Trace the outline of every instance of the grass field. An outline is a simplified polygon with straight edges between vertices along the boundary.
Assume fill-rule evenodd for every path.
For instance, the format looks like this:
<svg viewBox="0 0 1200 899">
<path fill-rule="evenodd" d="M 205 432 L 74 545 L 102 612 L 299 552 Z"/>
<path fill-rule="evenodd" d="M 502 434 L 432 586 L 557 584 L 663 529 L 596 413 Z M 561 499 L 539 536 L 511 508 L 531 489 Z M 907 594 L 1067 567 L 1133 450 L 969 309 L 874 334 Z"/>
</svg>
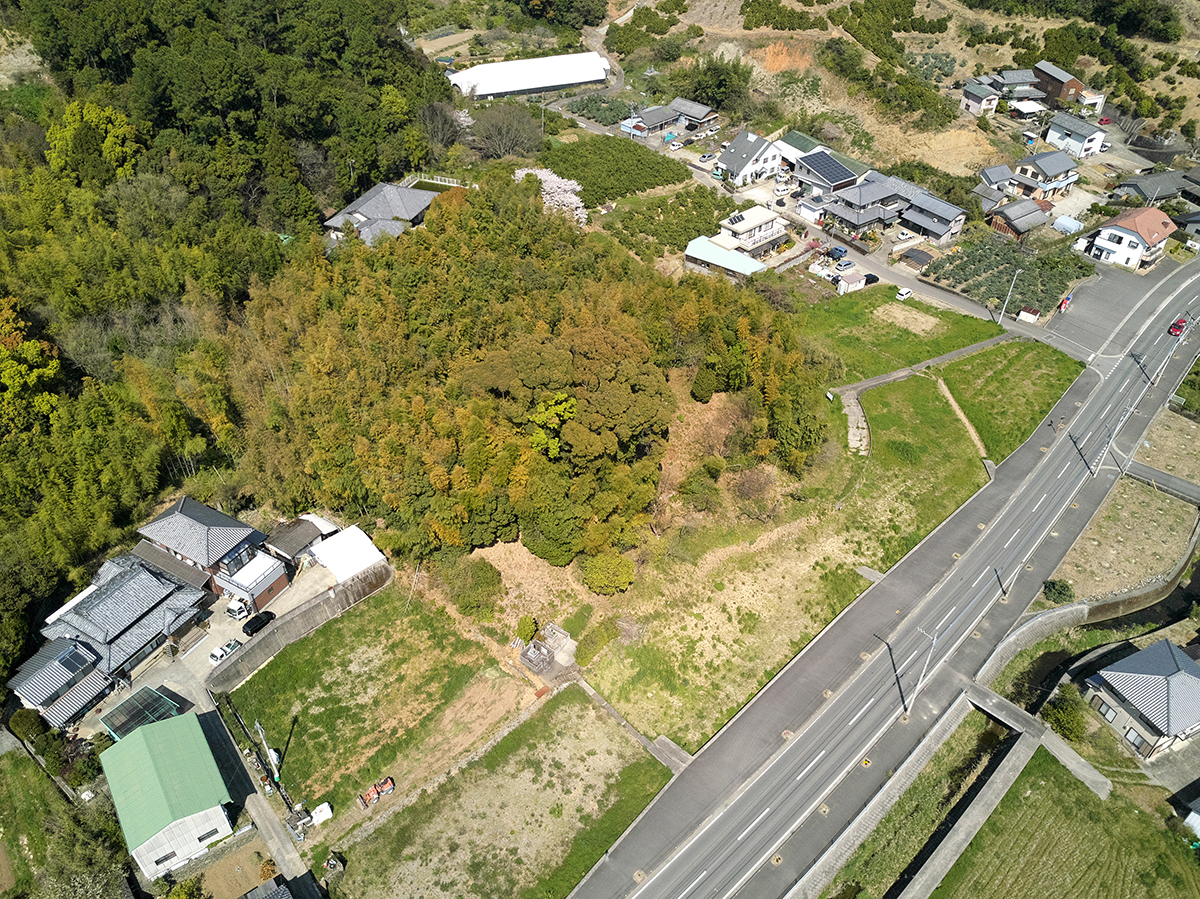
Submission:
<svg viewBox="0 0 1200 899">
<path fill-rule="evenodd" d="M 972 711 L 954 733 L 937 751 L 909 788 L 845 865 L 824 893 L 823 897 L 842 897 L 853 893 L 859 899 L 881 899 L 896 882 L 944 820 L 955 804 L 972 785 L 985 768 L 1001 739 L 980 711 Z"/>
<path fill-rule="evenodd" d="M 800 331 L 816 345 L 841 357 L 847 369 L 840 383 L 851 383 L 918 363 L 1001 334 L 1003 330 L 993 323 L 912 300 L 896 303 L 894 287 L 882 284 L 802 308 Z"/>
<path fill-rule="evenodd" d="M 1150 788 L 1143 788 L 1138 802 L 1119 792 L 1102 802 L 1041 747 L 934 894 L 937 899 L 1008 899 L 1035 895 L 1041 899 L 1124 899 L 1128 897 L 1163 899 L 1200 895 L 1200 870 L 1195 853 L 1183 839 L 1167 830 L 1164 823 L 1170 812 L 1162 790 L 1154 802 Z"/>
<path fill-rule="evenodd" d="M 885 571 L 986 482 L 986 474 L 967 432 L 932 379 L 916 377 L 865 392 L 860 399 L 872 431 L 872 454 L 862 489 L 863 501 L 852 520 L 851 529 L 860 533 L 864 544 L 878 543 L 878 552 L 868 552 L 866 562 Z"/>
<path fill-rule="evenodd" d="M 547 702 L 531 718 L 500 741 L 490 753 L 386 822 L 379 830 L 347 850 L 346 876 L 338 893 L 358 899 L 403 895 L 431 899 L 451 899 L 462 896 L 504 899 L 558 899 L 565 896 L 666 783 L 670 772 L 649 756 L 577 686 L 570 686 Z"/>
<path fill-rule="evenodd" d="M 66 808 L 66 802 L 51 781 L 23 751 L 11 751 L 0 756 L 0 867 L 0 897 L 26 896 L 34 885 L 33 869 L 44 864 L 46 849 L 45 817 Z"/>
<path fill-rule="evenodd" d="M 646 625 L 645 637 L 633 646 L 614 643 L 589 668 L 589 680 L 633 725 L 652 737 L 662 733 L 693 753 L 783 666 L 868 585 L 857 567 L 888 568 L 986 482 L 986 474 L 970 438 L 932 379 L 916 377 L 867 392 L 863 399 L 876 447 L 865 464 L 840 450 L 810 500 L 780 516 L 780 523 L 740 546 L 718 546 L 701 555 L 703 528 L 697 531 L 692 553 L 666 557 L 659 568 L 644 567 L 639 583 L 621 599 L 622 609 Z"/>
<path fill-rule="evenodd" d="M 282 775 L 293 797 L 309 800 L 309 807 L 329 800 L 337 813 L 351 807 L 354 795 L 386 774 L 403 783 L 403 757 L 428 737 L 433 722 L 491 661 L 481 644 L 460 637 L 446 612 L 426 605 L 419 597 L 407 602 L 407 589 L 388 588 L 326 624 L 310 636 L 288 646 L 231 696 L 246 722 L 260 720 L 276 746 L 283 746 Z"/>
<path fill-rule="evenodd" d="M 1012 453 L 1027 439 L 1082 370 L 1083 364 L 1050 347 L 1031 341 L 1009 341 L 943 366 L 942 373 L 948 387 L 984 442 L 991 460 L 998 463 Z M 1048 441 L 1054 435 L 1046 433 Z"/>
</svg>

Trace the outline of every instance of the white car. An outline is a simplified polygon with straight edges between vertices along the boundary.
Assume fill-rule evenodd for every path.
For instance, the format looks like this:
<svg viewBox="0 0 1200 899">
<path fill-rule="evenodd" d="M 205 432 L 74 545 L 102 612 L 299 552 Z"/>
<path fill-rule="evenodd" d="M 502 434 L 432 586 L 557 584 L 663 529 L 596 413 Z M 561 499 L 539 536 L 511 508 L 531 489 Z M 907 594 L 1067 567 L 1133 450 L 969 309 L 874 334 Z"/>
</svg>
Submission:
<svg viewBox="0 0 1200 899">
<path fill-rule="evenodd" d="M 900 288 L 897 292 L 896 299 L 901 301 L 906 300 L 912 297 L 913 291 L 907 288 Z"/>
<path fill-rule="evenodd" d="M 897 240 L 902 241 L 908 240 L 917 236 L 909 231 L 901 228 L 897 236 Z"/>
<path fill-rule="evenodd" d="M 713 136 L 720 132 L 720 126 L 715 126 L 717 127 L 712 127 L 705 132 L 703 136 Z"/>
<path fill-rule="evenodd" d="M 731 144 L 731 141 L 724 141 L 721 145 L 721 149 L 723 150 L 728 149 Z"/>
<path fill-rule="evenodd" d="M 232 639 L 224 645 L 213 650 L 209 655 L 208 659 L 211 665 L 216 666 L 227 658 L 243 644 L 238 639 Z"/>
<path fill-rule="evenodd" d="M 670 151 L 677 151 L 682 149 L 684 145 L 681 141 L 673 141 L 669 146 Z"/>
<path fill-rule="evenodd" d="M 775 197 L 782 197 L 787 195 L 790 191 L 790 189 L 786 183 L 776 184 L 773 192 Z"/>
</svg>

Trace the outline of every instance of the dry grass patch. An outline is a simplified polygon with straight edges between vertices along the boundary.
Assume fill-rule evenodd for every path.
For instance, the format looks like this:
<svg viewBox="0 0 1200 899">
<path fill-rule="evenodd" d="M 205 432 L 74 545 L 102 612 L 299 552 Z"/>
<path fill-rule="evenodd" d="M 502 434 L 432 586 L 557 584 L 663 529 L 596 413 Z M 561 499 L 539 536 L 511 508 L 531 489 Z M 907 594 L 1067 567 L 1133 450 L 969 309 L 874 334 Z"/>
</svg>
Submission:
<svg viewBox="0 0 1200 899">
<path fill-rule="evenodd" d="M 1177 566 L 1186 551 L 1196 519 L 1196 507 L 1156 491 L 1150 487 L 1124 476 L 1118 483 L 1060 565 L 1053 578 L 1071 582 L 1078 599 L 1098 596 L 1138 585 L 1152 577 L 1168 573 Z"/>
<path fill-rule="evenodd" d="M 877 308 L 872 312 L 873 316 L 881 320 L 906 329 L 921 336 L 931 336 L 947 328 L 938 318 L 898 302 L 891 302 Z"/>
<path fill-rule="evenodd" d="M 1200 424 L 1164 408 L 1157 413 L 1136 455 L 1137 460 L 1150 466 L 1200 484 Z"/>
</svg>

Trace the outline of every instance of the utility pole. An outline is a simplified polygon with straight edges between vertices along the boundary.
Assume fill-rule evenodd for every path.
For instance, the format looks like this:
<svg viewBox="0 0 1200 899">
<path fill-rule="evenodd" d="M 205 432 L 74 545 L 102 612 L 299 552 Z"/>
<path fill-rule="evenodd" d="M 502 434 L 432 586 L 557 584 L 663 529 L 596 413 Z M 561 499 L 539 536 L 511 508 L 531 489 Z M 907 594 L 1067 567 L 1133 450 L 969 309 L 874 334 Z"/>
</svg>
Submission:
<svg viewBox="0 0 1200 899">
<path fill-rule="evenodd" d="M 937 629 L 932 636 L 922 628 L 918 626 L 918 631 L 926 637 L 930 639 L 930 649 L 923 666 L 922 673 L 917 685 L 918 691 L 923 682 L 929 666 L 937 640 Z"/>
<path fill-rule="evenodd" d="M 255 727 L 260 737 L 273 773 L 275 782 L 279 784 L 280 776 L 275 760 L 275 756 L 268 744 L 263 727 L 256 718 Z"/>
<path fill-rule="evenodd" d="M 1010 284 L 1010 287 L 1001 311 L 998 321 L 1002 323 L 1003 316 L 1015 285 L 1016 277 L 1023 273 L 1023 269 L 1017 269 Z"/>
</svg>

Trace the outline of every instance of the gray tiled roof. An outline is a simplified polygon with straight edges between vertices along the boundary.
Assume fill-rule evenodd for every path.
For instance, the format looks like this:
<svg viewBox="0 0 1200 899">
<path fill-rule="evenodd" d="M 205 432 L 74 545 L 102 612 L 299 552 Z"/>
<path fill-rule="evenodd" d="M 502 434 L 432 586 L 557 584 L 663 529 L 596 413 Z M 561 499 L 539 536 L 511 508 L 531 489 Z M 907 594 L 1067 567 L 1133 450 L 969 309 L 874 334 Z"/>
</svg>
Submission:
<svg viewBox="0 0 1200 899">
<path fill-rule="evenodd" d="M 901 219 L 919 228 L 930 232 L 939 237 L 944 236 L 950 229 L 950 223 L 926 214 L 916 207 L 910 207 L 901 214 Z"/>
<path fill-rule="evenodd" d="M 638 115 L 647 128 L 656 128 L 665 124 L 678 118 L 679 113 L 675 110 L 664 106 L 653 106 L 642 110 Z"/>
<path fill-rule="evenodd" d="M 315 540 L 321 536 L 321 530 L 313 523 L 304 519 L 299 519 L 283 524 L 273 530 L 266 540 L 265 545 L 270 548 L 289 558 L 293 558 Z"/>
<path fill-rule="evenodd" d="M 668 104 L 671 109 L 684 116 L 695 121 L 701 121 L 707 118 L 713 114 L 714 110 L 706 105 L 680 97 L 677 97 Z"/>
<path fill-rule="evenodd" d="M 990 86 L 975 82 L 969 82 L 964 85 L 963 90 L 964 94 L 983 100 L 998 96 L 998 92 Z"/>
<path fill-rule="evenodd" d="M 77 676 L 80 671 L 97 660 L 96 654 L 76 641 L 61 637 L 48 641 L 33 656 L 20 666 L 16 674 L 7 682 L 7 686 L 30 704 L 41 705 Z"/>
<path fill-rule="evenodd" d="M 184 497 L 141 529 L 138 533 L 208 569 L 244 540 L 251 539 L 257 546 L 265 536 L 255 529 L 188 497 Z"/>
<path fill-rule="evenodd" d="M 1050 221 L 1052 216 L 1043 210 L 1034 200 L 1026 198 L 1018 200 L 995 209 L 993 214 L 1004 219 L 1012 229 L 1018 233 L 1023 234 Z"/>
<path fill-rule="evenodd" d="M 1063 150 L 1053 150 L 1032 155 L 1021 160 L 1014 165 L 1014 169 L 1027 164 L 1035 165 L 1045 176 L 1053 178 L 1071 171 L 1077 168 L 1076 163 Z"/>
<path fill-rule="evenodd" d="M 944 219 L 948 222 L 962 214 L 966 211 L 925 191 L 912 198 L 912 205 L 928 215 L 938 218 Z"/>
<path fill-rule="evenodd" d="M 287 886 L 282 876 L 276 876 L 243 895 L 240 899 L 293 899 L 293 895 Z"/>
<path fill-rule="evenodd" d="M 143 538 L 131 552 L 154 569 L 180 584 L 200 588 L 206 588 L 210 577 L 208 572 L 195 566 L 190 565 Z"/>
<path fill-rule="evenodd" d="M 1098 675 L 1131 704 L 1162 734 L 1172 736 L 1184 733 L 1200 724 L 1200 665 L 1188 657 L 1179 647 L 1165 639 L 1102 670 Z"/>
<path fill-rule="evenodd" d="M 1042 60 L 1034 66 L 1036 71 L 1047 75 L 1064 84 L 1076 78 L 1073 75 L 1054 64 L 1046 60 Z"/>
<path fill-rule="evenodd" d="M 1008 70 L 1000 72 L 997 77 L 1006 85 L 1025 84 L 1031 84 L 1037 81 L 1034 71 L 1030 69 L 1023 69 L 1019 70 Z"/>
<path fill-rule="evenodd" d="M 1004 183 L 1011 179 L 1013 172 L 1007 165 L 998 165 L 994 166 L 986 167 L 980 171 L 981 179 L 990 186 L 994 187 Z"/>
<path fill-rule="evenodd" d="M 1105 133 L 1104 129 L 1100 126 L 1064 112 L 1059 112 L 1052 117 L 1050 122 L 1051 126 L 1056 126 L 1062 130 L 1080 138 L 1085 139 L 1099 133 Z"/>
<path fill-rule="evenodd" d="M 1154 201 L 1170 199 L 1179 195 L 1184 189 L 1192 186 L 1192 182 L 1187 178 L 1187 173 L 1179 171 L 1166 171 L 1168 172 L 1153 173 L 1131 179 L 1119 185 L 1119 190 L 1124 189 L 1135 192 L 1148 200 Z"/>
<path fill-rule="evenodd" d="M 74 719 L 110 688 L 113 682 L 111 677 L 99 668 L 91 672 L 46 710 L 43 715 L 47 722 L 55 727 L 62 727 Z"/>
<path fill-rule="evenodd" d="M 828 205 L 825 209 L 826 213 L 849 223 L 857 227 L 878 222 L 894 222 L 898 217 L 897 211 L 875 204 L 859 209 L 854 209 L 840 202 L 835 202 Z"/>
<path fill-rule="evenodd" d="M 437 196 L 438 192 L 401 187 L 397 184 L 384 182 L 376 185 L 326 221 L 324 227 L 338 229 L 353 227 L 361 232 L 365 229 L 377 233 L 380 228 L 367 228 L 372 223 L 400 221 L 411 222 L 420 218 Z M 395 228 L 381 229 L 392 234 Z"/>
<path fill-rule="evenodd" d="M 717 162 L 721 166 L 735 173 L 740 173 L 751 158 L 755 158 L 760 151 L 769 146 L 771 142 L 749 130 L 743 130 L 736 135 L 728 148 L 722 152 Z"/>
<path fill-rule="evenodd" d="M 980 183 L 971 192 L 979 198 L 984 212 L 989 212 L 1001 203 L 1006 195 L 1003 192 L 986 184 Z"/>
</svg>

